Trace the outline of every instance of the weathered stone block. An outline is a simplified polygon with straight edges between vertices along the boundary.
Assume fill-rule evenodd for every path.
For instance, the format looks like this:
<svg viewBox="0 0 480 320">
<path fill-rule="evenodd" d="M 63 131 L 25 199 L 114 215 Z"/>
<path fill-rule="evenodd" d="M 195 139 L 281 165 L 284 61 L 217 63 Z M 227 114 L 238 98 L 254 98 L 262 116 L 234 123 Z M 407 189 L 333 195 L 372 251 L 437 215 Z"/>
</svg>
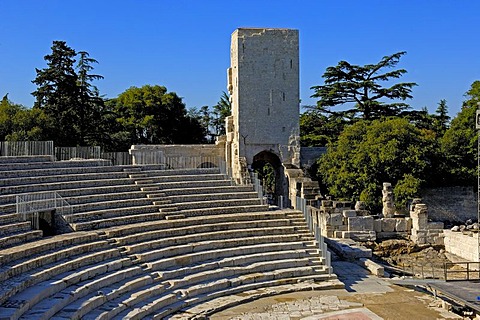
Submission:
<svg viewBox="0 0 480 320">
<path fill-rule="evenodd" d="M 383 218 L 381 219 L 382 223 L 382 231 L 385 232 L 391 232 L 395 231 L 396 221 L 396 219 L 394 218 Z"/>
<path fill-rule="evenodd" d="M 375 241 L 376 239 L 376 235 L 375 231 L 343 231 L 342 234 L 343 238 L 350 239 L 357 241 L 363 242 L 366 241 Z"/>
<path fill-rule="evenodd" d="M 348 220 L 348 231 L 373 231 L 373 217 L 367 217 L 353 217 L 347 218 Z"/>
<path fill-rule="evenodd" d="M 377 220 L 373 220 L 374 228 L 373 230 L 376 232 L 381 232 L 382 230 L 382 220 L 380 219 L 375 219 Z"/>
<path fill-rule="evenodd" d="M 333 226 L 339 226 L 343 224 L 343 218 L 342 214 L 338 213 L 332 213 L 329 218 L 328 221 L 329 224 Z"/>
<path fill-rule="evenodd" d="M 442 222 L 429 222 L 427 225 L 427 229 L 443 229 L 444 227 L 444 223 Z"/>
<path fill-rule="evenodd" d="M 352 217 L 356 217 L 357 215 L 357 214 L 356 210 L 343 210 L 343 217 L 347 218 Z"/>
<path fill-rule="evenodd" d="M 407 223 L 405 219 L 403 218 L 395 218 L 396 223 L 395 226 L 395 231 L 399 232 L 403 232 L 407 231 Z"/>
<path fill-rule="evenodd" d="M 356 210 L 357 214 L 357 216 L 369 216 L 371 215 L 370 211 L 366 210 Z"/>
<path fill-rule="evenodd" d="M 407 231 L 410 231 L 412 228 L 412 219 L 409 217 L 407 217 L 405 218 L 407 226 Z"/>
</svg>

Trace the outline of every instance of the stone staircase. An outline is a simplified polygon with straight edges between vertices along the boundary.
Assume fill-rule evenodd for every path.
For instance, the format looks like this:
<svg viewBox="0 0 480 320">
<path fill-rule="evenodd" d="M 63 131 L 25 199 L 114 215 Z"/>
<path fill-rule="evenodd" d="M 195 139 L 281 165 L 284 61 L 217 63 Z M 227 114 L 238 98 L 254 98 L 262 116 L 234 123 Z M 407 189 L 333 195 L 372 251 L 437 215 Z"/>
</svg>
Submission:
<svg viewBox="0 0 480 320">
<path fill-rule="evenodd" d="M 0 319 L 93 319 L 130 318 L 135 319 L 172 317 L 182 319 L 202 317 L 231 305 L 262 296 L 300 290 L 341 286 L 324 262 L 318 246 L 308 229 L 301 213 L 293 210 L 268 210 L 250 186 L 236 186 L 215 168 L 164 170 L 159 166 L 128 166 L 120 167 L 96 166 L 87 161 L 88 165 L 78 169 L 70 163 L 64 168 L 55 163 L 53 169 L 46 164 L 32 163 L 32 176 L 23 173 L 24 163 L 18 166 L 4 166 L 8 179 L 16 179 L 15 183 L 3 181 L 0 193 L 0 219 L 14 215 L 10 201 L 20 191 L 55 190 L 71 204 L 71 213 L 66 217 L 74 232 L 46 238 L 24 239 L 0 248 Z M 18 234 L 39 231 L 27 229 L 27 224 L 16 221 Z M 0 224 L 0 244 L 4 238 Z M 23 171 L 15 177 L 13 170 Z"/>
</svg>

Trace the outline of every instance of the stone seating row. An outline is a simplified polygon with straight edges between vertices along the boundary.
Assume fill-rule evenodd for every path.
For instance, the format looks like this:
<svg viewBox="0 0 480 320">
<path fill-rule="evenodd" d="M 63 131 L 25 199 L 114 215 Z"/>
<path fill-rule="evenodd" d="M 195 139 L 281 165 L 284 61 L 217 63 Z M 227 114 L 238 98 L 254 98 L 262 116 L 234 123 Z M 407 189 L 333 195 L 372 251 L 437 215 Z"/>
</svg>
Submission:
<svg viewBox="0 0 480 320">
<path fill-rule="evenodd" d="M 0 313 L 22 318 L 69 318 L 98 316 L 108 309 L 107 317 L 134 315 L 138 317 L 154 313 L 173 304 L 185 307 L 186 301 L 222 289 L 217 283 L 225 283 L 227 274 L 230 285 L 243 285 L 254 279 L 256 285 L 262 287 L 260 282 L 278 280 L 290 277 L 299 281 L 316 273 L 323 274 L 322 265 L 310 235 L 304 231 L 297 235 L 285 212 L 270 212 L 209 216 L 206 220 L 208 226 L 198 225 L 202 218 L 152 222 L 152 226 L 145 222 L 138 225 L 125 225 L 105 230 L 104 235 L 89 239 L 88 243 L 77 244 L 69 249 L 56 248 L 55 253 L 37 252 L 37 256 L 10 266 L 6 284 L 17 289 L 8 293 L 8 299 L 4 300 Z M 30 289 L 20 290 L 22 285 L 16 277 L 27 274 L 34 266 L 36 283 L 20 282 L 29 284 Z M 224 238 L 222 242 L 222 230 L 210 231 L 208 227 L 218 226 L 221 220 L 229 232 L 223 232 Z M 164 255 L 150 254 L 159 247 L 164 247 Z M 146 245 L 154 238 L 153 230 L 160 239 L 150 246 Z M 195 232 L 195 226 L 204 227 L 201 236 Z M 182 238 L 186 226 L 190 226 L 189 235 Z M 139 230 L 149 233 L 145 238 L 138 235 Z M 264 218 L 263 224 L 254 221 L 260 217 Z M 269 230 L 268 225 L 284 226 Z M 138 245 L 136 250 L 131 251 L 130 245 Z M 306 268 L 303 276 L 297 271 Z M 163 292 L 153 289 L 163 287 Z M 169 251 L 168 258 L 162 257 Z M 70 269 L 77 265 L 75 272 Z M 176 235 L 179 243 L 174 241 Z M 179 230 L 177 235 L 173 229 Z M 89 245 L 93 246 L 86 252 Z M 234 222 L 240 222 L 235 227 Z M 55 260 L 55 266 L 50 265 Z"/>
<path fill-rule="evenodd" d="M 122 167 L 116 166 L 72 166 L 64 167 L 59 165 L 55 166 L 54 167 L 51 163 L 43 168 L 25 168 L 25 169 L 12 166 L 12 170 L 8 170 L 4 167 L 5 168 L 0 167 L 1 179 L 12 179 L 19 178 L 36 177 L 49 176 L 66 175 L 83 174 L 102 173 L 123 172 Z"/>
<path fill-rule="evenodd" d="M 231 250 L 234 252 L 245 252 L 251 250 L 255 250 L 261 253 L 256 255 L 252 254 L 240 256 L 233 254 L 234 257 L 226 258 L 221 259 L 221 255 L 222 250 L 218 249 L 214 252 L 219 255 L 217 261 L 212 254 L 203 255 L 198 253 L 197 257 L 198 261 L 190 261 L 191 265 L 183 265 L 181 269 L 175 267 L 170 271 L 156 272 L 156 279 L 164 281 L 168 280 L 168 287 L 172 287 L 175 282 L 175 288 L 180 285 L 184 286 L 187 282 L 191 284 L 195 278 L 199 281 L 206 281 L 213 273 L 217 276 L 223 276 L 226 269 L 214 272 L 220 266 L 227 268 L 232 268 L 236 263 L 237 273 L 248 269 L 242 266 L 242 264 L 253 264 L 257 260 L 259 270 L 265 270 L 265 266 L 260 266 L 262 260 L 265 265 L 270 265 L 273 258 L 277 259 L 290 257 L 290 260 L 286 259 L 284 263 L 291 266 L 296 263 L 300 262 L 304 264 L 319 258 L 308 259 L 304 257 L 299 259 L 300 251 L 296 250 L 286 250 L 290 246 L 289 242 L 283 242 L 282 244 L 272 245 L 245 246 L 241 247 L 241 240 L 239 237 L 236 243 L 231 240 L 228 246 L 232 246 Z M 157 291 L 159 287 L 152 289 L 151 284 L 142 291 L 135 294 L 129 294 L 121 298 L 122 300 L 114 301 L 109 299 L 109 305 L 117 306 L 121 309 L 115 308 L 108 311 L 108 317 L 115 316 L 116 312 L 126 309 L 126 305 L 133 304 L 133 299 L 138 303 L 140 298 L 149 296 Z M 204 246 L 212 245 L 217 248 L 221 245 L 222 241 L 212 242 L 203 242 Z M 177 254 L 183 252 L 182 248 L 177 244 L 174 249 L 170 248 L 172 254 Z M 174 258 L 172 257 L 171 261 L 177 260 L 186 262 L 185 256 L 177 256 Z M 188 279 L 172 281 L 172 277 L 177 277 L 181 274 L 184 278 L 190 275 Z M 283 249 L 282 253 L 274 252 L 268 253 L 269 248 Z M 279 233 L 277 240 L 282 239 L 287 240 L 289 236 Z M 203 234 L 197 239 L 209 239 L 212 234 Z M 247 237 L 242 240 L 248 242 L 255 241 L 255 237 Z M 77 303 L 77 306 L 81 305 L 83 310 L 89 303 Z M 195 241 L 194 237 L 182 240 L 187 242 L 191 241 Z M 290 240 L 298 240 L 299 236 L 295 234 Z M 230 238 L 236 234 L 233 232 L 225 235 Z M 168 301 L 164 293 L 160 299 Z M 246 235 L 239 230 L 236 230 L 238 235 Z M 211 261 L 203 264 L 198 264 L 203 260 Z M 268 244 L 267 237 L 264 237 L 264 241 Z M 92 299 L 97 300 L 98 298 L 93 295 Z M 295 246 L 299 245 L 299 242 L 292 245 Z M 144 239 L 146 243 L 150 241 Z M 302 243 L 301 248 L 305 248 Z M 178 221 L 172 221 L 173 224 Z M 169 243 L 173 246 L 175 243 Z M 94 312 L 100 312 L 98 309 Z M 312 248 L 314 252 L 317 250 Z M 273 238 L 269 241 L 274 241 Z M 233 255 L 231 253 L 226 255 Z M 159 286 L 163 288 L 166 286 Z M 290 252 L 291 256 L 288 255 Z M 85 318 L 88 319 L 87 315 Z"/>
<path fill-rule="evenodd" d="M 53 157 L 49 155 L 35 155 L 33 156 L 1 156 L 0 159 L 0 164 L 7 163 L 23 163 L 42 162 L 51 162 L 53 161 Z"/>
</svg>

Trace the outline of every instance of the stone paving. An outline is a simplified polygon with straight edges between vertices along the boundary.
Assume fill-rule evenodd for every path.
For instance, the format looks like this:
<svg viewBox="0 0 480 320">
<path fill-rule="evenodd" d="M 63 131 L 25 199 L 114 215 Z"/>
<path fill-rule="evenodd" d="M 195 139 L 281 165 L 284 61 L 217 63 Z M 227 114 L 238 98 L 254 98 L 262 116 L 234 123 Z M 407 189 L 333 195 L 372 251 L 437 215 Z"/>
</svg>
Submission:
<svg viewBox="0 0 480 320">
<path fill-rule="evenodd" d="M 358 320 L 399 319 L 411 319 L 413 314 L 416 320 L 421 319 L 462 319 L 458 316 L 441 308 L 441 302 L 426 294 L 393 285 L 387 280 L 370 275 L 367 271 L 356 264 L 344 261 L 333 261 L 333 266 L 339 280 L 344 283 L 345 289 L 299 292 L 265 298 L 225 310 L 212 315 L 209 319 L 216 320 L 288 320 L 292 319 L 315 320 L 353 319 Z"/>
</svg>

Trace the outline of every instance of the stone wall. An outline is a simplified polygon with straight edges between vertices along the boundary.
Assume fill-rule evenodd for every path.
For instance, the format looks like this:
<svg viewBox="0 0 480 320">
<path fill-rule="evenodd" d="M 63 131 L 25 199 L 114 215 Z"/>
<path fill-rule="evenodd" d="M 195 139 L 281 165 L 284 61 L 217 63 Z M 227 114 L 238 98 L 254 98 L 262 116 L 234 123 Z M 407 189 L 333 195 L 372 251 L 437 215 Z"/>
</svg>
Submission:
<svg viewBox="0 0 480 320">
<path fill-rule="evenodd" d="M 463 222 L 469 219 L 477 220 L 477 200 L 476 189 L 473 187 L 447 187 L 443 188 L 436 188 L 423 190 L 422 195 L 422 202 L 428 206 L 428 214 L 430 220 L 437 221 L 454 221 Z"/>
<path fill-rule="evenodd" d="M 479 251 L 478 238 L 479 234 L 477 233 L 464 234 L 460 232 L 455 232 L 448 230 L 444 230 L 444 238 L 445 250 L 450 253 L 452 253 L 467 260 L 472 262 L 479 261 Z"/>
</svg>

